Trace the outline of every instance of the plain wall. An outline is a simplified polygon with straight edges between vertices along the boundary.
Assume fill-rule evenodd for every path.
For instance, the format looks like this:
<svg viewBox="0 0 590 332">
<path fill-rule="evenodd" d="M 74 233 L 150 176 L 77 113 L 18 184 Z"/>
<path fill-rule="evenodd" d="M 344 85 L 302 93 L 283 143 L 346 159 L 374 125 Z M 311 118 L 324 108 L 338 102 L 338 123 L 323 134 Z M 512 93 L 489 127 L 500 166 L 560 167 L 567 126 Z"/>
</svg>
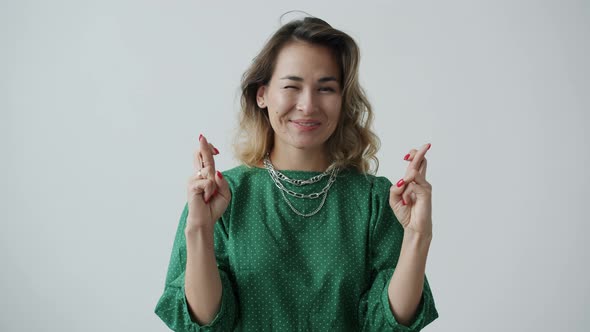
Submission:
<svg viewBox="0 0 590 332">
<path fill-rule="evenodd" d="M 375 110 L 375 129 L 382 142 L 379 173 L 395 182 L 405 174 L 407 163 L 401 159 L 411 149 L 429 143 L 427 180 L 433 185 L 433 214 L 434 234 L 426 269 L 440 316 L 425 331 L 587 331 L 590 320 L 588 218 L 583 210 L 590 197 L 588 132 L 590 103 L 590 5 L 585 1 L 399 1 L 357 2 L 327 1 L 271 2 L 255 1 L 227 3 L 188 1 L 0 1 L 0 135 L 2 184 L 0 191 L 0 331 L 168 331 L 153 310 L 164 288 L 164 280 L 177 223 L 186 200 L 186 180 L 192 173 L 192 155 L 201 132 L 220 149 L 217 165 L 222 171 L 238 165 L 231 153 L 231 139 L 237 123 L 240 77 L 269 36 L 279 27 L 279 15 L 293 9 L 305 10 L 353 36 L 362 49 L 360 77 Z"/>
</svg>

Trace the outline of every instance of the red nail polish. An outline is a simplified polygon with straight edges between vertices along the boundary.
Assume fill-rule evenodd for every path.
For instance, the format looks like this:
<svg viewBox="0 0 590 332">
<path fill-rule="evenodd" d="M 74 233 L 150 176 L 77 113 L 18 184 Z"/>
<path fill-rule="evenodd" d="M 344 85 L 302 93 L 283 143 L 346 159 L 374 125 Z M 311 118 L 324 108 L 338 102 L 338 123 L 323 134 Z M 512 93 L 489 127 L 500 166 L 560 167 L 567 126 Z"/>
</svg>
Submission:
<svg viewBox="0 0 590 332">
<path fill-rule="evenodd" d="M 203 136 L 201 133 L 199 136 L 199 142 L 202 138 Z"/>
<path fill-rule="evenodd" d="M 216 171 L 217 176 L 221 179 L 223 179 L 223 176 L 221 172 L 220 171 Z"/>
<path fill-rule="evenodd" d="M 407 205 L 404 199 L 402 199 L 402 203 L 403 205 Z"/>
<path fill-rule="evenodd" d="M 219 154 L 219 152 L 217 148 L 213 148 L 213 150 L 215 154 Z"/>
<path fill-rule="evenodd" d="M 405 182 L 404 182 L 403 178 L 399 180 L 396 185 L 398 186 L 396 187 L 400 187 L 403 186 Z"/>
<path fill-rule="evenodd" d="M 429 150 L 431 146 L 431 144 L 429 142 L 427 150 Z"/>
<path fill-rule="evenodd" d="M 410 156 L 409 152 L 406 156 L 405 154 L 404 160 L 408 160 Z"/>
</svg>

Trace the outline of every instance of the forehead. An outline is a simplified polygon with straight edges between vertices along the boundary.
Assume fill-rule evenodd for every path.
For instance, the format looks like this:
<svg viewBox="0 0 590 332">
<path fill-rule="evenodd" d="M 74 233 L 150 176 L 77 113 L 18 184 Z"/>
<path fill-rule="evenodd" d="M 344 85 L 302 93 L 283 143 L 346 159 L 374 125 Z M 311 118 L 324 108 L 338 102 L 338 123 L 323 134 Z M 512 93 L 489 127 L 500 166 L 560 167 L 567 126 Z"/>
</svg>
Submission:
<svg viewBox="0 0 590 332">
<path fill-rule="evenodd" d="M 317 45 L 297 41 L 286 44 L 280 51 L 277 57 L 273 76 L 294 75 L 303 77 L 303 79 L 324 76 L 332 76 L 339 77 L 339 70 L 337 58 L 332 50 L 325 46 Z"/>
</svg>

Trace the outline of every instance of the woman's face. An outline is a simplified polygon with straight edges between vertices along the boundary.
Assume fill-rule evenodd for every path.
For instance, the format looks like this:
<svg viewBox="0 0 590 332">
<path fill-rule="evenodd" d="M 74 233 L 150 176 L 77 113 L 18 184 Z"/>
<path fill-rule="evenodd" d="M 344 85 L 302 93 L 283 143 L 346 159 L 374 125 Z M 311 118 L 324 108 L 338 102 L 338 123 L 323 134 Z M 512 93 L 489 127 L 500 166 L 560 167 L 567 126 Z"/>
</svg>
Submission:
<svg viewBox="0 0 590 332">
<path fill-rule="evenodd" d="M 340 73 L 336 58 L 328 48 L 301 42 L 292 42 L 283 47 L 278 56 L 273 74 L 268 84 L 258 89 L 257 98 L 258 105 L 262 108 L 267 107 L 271 125 L 275 133 L 274 146 L 280 149 L 291 147 L 302 149 L 320 149 L 336 129 L 341 111 L 342 95 L 340 84 Z"/>
</svg>

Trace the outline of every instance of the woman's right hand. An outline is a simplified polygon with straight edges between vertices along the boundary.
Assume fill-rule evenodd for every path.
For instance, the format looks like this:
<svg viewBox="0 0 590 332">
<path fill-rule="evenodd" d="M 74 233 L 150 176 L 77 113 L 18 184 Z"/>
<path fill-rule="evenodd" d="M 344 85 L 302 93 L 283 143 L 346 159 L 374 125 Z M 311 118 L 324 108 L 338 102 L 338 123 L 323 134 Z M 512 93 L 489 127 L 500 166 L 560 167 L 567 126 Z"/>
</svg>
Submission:
<svg viewBox="0 0 590 332">
<path fill-rule="evenodd" d="M 185 232 L 207 229 L 212 232 L 214 224 L 222 215 L 228 206 L 231 199 L 231 194 L 228 183 L 223 177 L 221 173 L 215 169 L 214 155 L 218 154 L 217 150 L 213 145 L 209 143 L 205 137 L 201 135 L 199 139 L 199 149 L 195 152 L 193 161 L 194 163 L 195 173 L 189 178 L 188 183 L 187 193 L 188 213 Z"/>
</svg>

